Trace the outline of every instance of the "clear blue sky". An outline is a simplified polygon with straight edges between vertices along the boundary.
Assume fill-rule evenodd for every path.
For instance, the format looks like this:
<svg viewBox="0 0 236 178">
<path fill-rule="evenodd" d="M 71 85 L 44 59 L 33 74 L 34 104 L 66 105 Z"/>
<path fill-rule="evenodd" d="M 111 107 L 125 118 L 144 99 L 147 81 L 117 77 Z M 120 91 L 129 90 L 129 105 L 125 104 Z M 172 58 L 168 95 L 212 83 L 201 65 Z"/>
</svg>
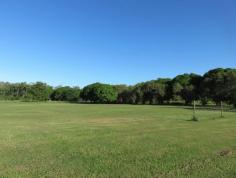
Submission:
<svg viewBox="0 0 236 178">
<path fill-rule="evenodd" d="M 60 85 L 77 85 L 82 86 L 95 82 L 102 82 L 115 84 L 122 83 L 129 84 L 164 77 L 173 77 L 178 74 L 189 72 L 193 72 L 201 74 L 212 68 L 219 67 L 236 67 L 236 0 L 231 0 L 0 0 L 0 81 L 20 82 L 24 81 L 28 82 L 43 81 L 55 86 Z"/>
</svg>

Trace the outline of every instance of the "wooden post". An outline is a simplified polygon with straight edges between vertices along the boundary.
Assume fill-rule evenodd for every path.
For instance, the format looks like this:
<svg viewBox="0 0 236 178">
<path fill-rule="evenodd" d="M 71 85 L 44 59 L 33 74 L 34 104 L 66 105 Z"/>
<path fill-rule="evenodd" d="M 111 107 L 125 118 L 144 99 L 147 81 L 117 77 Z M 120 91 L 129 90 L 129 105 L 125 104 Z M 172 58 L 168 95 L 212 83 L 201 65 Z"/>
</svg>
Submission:
<svg viewBox="0 0 236 178">
<path fill-rule="evenodd" d="M 221 118 L 223 118 L 223 102 L 221 101 L 220 105 L 221 103 Z"/>
<path fill-rule="evenodd" d="M 196 111 L 196 104 L 194 99 L 193 104 L 193 117 L 195 117 Z"/>
</svg>

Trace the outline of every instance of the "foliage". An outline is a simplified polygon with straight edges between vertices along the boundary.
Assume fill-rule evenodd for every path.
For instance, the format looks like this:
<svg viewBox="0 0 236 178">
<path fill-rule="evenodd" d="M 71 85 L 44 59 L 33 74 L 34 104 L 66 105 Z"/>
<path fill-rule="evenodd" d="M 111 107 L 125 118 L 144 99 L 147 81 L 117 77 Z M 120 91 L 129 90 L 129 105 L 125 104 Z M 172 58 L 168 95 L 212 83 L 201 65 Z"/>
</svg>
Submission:
<svg viewBox="0 0 236 178">
<path fill-rule="evenodd" d="M 219 68 L 217 69 L 211 70 L 204 75 L 203 77 L 203 81 L 202 86 L 203 84 L 203 94 L 211 99 L 218 104 L 222 101 L 228 101 L 233 99 L 233 96 L 235 92 L 235 90 L 234 88 L 236 87 L 235 83 L 236 77 L 236 70 L 234 69 L 225 69 Z"/>
<path fill-rule="evenodd" d="M 0 96 L 2 99 L 11 100 L 15 100 L 34 101 L 45 101 L 50 99 L 50 95 L 52 91 L 53 90 L 51 86 L 48 86 L 47 84 L 40 82 L 38 82 L 34 84 L 18 83 L 14 84 L 6 83 L 1 83 L 0 86 Z"/>
<path fill-rule="evenodd" d="M 53 88 L 44 83 L 38 82 L 34 84 L 20 83 L 14 83 L 0 82 L 0 99 L 5 100 L 16 100 L 39 101 L 53 100 L 58 101 L 63 101 L 76 102 L 83 101 L 97 103 L 108 103 L 131 104 L 168 104 L 172 102 L 176 103 L 184 103 L 188 105 L 192 104 L 193 100 L 200 101 L 204 105 L 210 102 L 218 104 L 222 101 L 226 103 L 234 105 L 236 108 L 236 69 L 227 68 L 227 69 L 218 68 L 209 71 L 202 76 L 192 73 L 179 75 L 172 79 L 162 78 L 145 82 L 139 83 L 133 86 L 121 85 L 112 85 L 97 83 L 89 85 L 80 90 L 79 87 L 69 87 L 69 86 Z"/>
<path fill-rule="evenodd" d="M 201 76 L 200 76 L 196 74 L 182 74 L 184 75 L 179 75 L 173 79 L 172 83 L 173 87 L 173 96 L 175 97 L 180 96 L 178 97 L 184 100 L 186 104 L 191 104 L 193 100 L 195 100 L 199 99 L 200 95 L 199 90 L 200 86 Z"/>
<path fill-rule="evenodd" d="M 85 87 L 82 91 L 81 96 L 83 100 L 92 102 L 97 103 L 112 103 L 117 101 L 118 93 L 115 89 L 115 87 L 111 86 L 112 85 L 98 83 L 94 83 L 94 84 L 89 85 Z"/>
<path fill-rule="evenodd" d="M 26 96 L 25 97 L 26 100 L 39 101 L 46 101 L 50 99 L 50 96 L 53 90 L 52 87 L 51 87 L 44 83 L 38 82 L 34 84 L 29 87 L 29 91 L 28 91 Z"/>
<path fill-rule="evenodd" d="M 80 91 L 79 87 L 75 87 L 73 88 L 68 86 L 66 87 L 58 87 L 55 89 L 54 90 L 52 94 L 51 95 L 51 99 L 55 101 L 65 101 L 74 102 L 79 101 L 80 97 Z"/>
</svg>

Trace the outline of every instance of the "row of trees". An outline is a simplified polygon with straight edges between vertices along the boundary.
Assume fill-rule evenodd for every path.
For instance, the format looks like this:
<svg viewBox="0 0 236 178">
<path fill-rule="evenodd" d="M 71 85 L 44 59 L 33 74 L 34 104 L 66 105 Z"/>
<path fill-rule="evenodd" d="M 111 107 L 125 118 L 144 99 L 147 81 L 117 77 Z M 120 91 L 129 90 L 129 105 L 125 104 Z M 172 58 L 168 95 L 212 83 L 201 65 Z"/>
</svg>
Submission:
<svg viewBox="0 0 236 178">
<path fill-rule="evenodd" d="M 203 76 L 195 74 L 185 74 L 176 76 L 174 79 L 159 79 L 137 84 L 135 86 L 117 85 L 108 85 L 96 83 L 88 86 L 83 89 L 81 93 L 81 98 L 85 101 L 93 102 L 98 103 L 109 103 L 132 104 L 168 104 L 172 102 L 183 102 L 187 105 L 192 103 L 195 100 L 199 100 L 204 105 L 210 102 L 218 104 L 222 101 L 227 103 L 236 105 L 236 69 L 231 69 L 229 68 L 225 69 L 217 68 L 209 71 L 205 74 Z"/>
<path fill-rule="evenodd" d="M 79 101 L 80 97 L 80 89 L 77 87 L 73 88 L 69 87 L 60 87 L 54 88 L 44 83 L 40 82 L 34 83 L 36 84 L 18 83 L 14 84 L 1 82 L 0 85 L 0 99 L 5 100 L 13 100 L 34 101 L 46 101 L 50 100 L 61 101 L 66 101 L 75 102 Z"/>
<path fill-rule="evenodd" d="M 58 101 L 81 102 L 104 103 L 136 104 L 167 104 L 175 102 L 181 103 L 190 104 L 195 100 L 199 100 L 205 106 L 209 101 L 218 104 L 222 101 L 236 106 L 236 69 L 227 68 L 227 69 L 218 68 L 209 71 L 205 74 L 203 76 L 195 74 L 187 74 L 179 75 L 172 79 L 165 78 L 139 83 L 133 86 L 121 85 L 112 85 L 97 83 L 86 86 L 81 91 L 79 87 L 58 87 L 54 88 L 44 83 L 38 82 L 34 84 L 20 83 L 16 84 L 4 83 L 0 83 L 0 99 L 32 101 L 44 101 L 51 100 Z"/>
<path fill-rule="evenodd" d="M 229 68 L 225 69 L 218 68 L 209 71 L 202 76 L 195 74 L 185 74 L 176 76 L 174 79 L 160 79 L 137 84 L 137 85 L 129 87 L 125 86 L 115 86 L 119 92 L 117 101 L 120 103 L 145 104 L 160 104 L 174 102 L 183 102 L 187 105 L 192 103 L 194 100 L 198 100 L 204 105 L 210 102 L 214 102 L 218 105 L 222 101 L 227 103 L 236 105 L 236 69 L 231 69 Z"/>
<path fill-rule="evenodd" d="M 15 100 L 34 101 L 45 101 L 50 99 L 50 96 L 53 91 L 53 88 L 44 83 L 38 82 L 34 84 L 20 83 L 18 83 L 14 84 L 1 82 L 0 85 L 0 99 L 7 100 Z"/>
</svg>

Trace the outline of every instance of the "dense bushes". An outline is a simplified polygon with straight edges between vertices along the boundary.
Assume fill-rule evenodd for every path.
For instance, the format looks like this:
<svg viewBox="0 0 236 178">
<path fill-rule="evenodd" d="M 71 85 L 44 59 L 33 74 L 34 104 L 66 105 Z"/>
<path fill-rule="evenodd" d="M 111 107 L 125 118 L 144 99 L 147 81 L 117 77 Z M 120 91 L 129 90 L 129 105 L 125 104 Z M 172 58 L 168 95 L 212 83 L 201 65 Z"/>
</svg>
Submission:
<svg viewBox="0 0 236 178">
<path fill-rule="evenodd" d="M 218 104 L 222 101 L 229 104 L 233 104 L 236 108 L 236 69 L 227 68 L 227 69 L 218 68 L 209 71 L 202 76 L 195 74 L 185 74 L 176 76 L 174 79 L 159 79 L 137 84 L 133 86 L 119 85 L 112 85 L 97 83 L 86 86 L 81 90 L 77 87 L 61 87 L 53 88 L 44 83 L 38 82 L 34 84 L 20 83 L 15 84 L 7 83 L 0 83 L 0 99 L 11 100 L 40 101 L 52 100 L 59 101 L 66 101 L 75 102 L 82 101 L 96 103 L 109 103 L 132 104 L 167 104 L 171 102 L 190 104 L 195 100 L 199 100 L 203 104 L 207 104 L 209 101 Z"/>
</svg>

